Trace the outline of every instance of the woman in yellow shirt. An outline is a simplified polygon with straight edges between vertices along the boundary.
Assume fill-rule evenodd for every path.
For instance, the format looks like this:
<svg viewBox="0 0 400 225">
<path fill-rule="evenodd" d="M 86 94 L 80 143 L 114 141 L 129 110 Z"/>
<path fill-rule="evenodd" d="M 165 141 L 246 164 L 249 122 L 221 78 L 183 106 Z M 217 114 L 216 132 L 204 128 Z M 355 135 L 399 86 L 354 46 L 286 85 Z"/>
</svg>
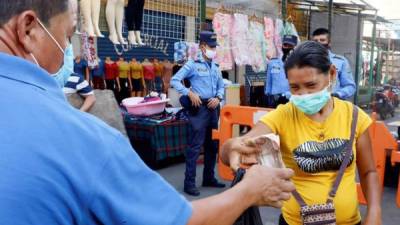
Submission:
<svg viewBox="0 0 400 225">
<path fill-rule="evenodd" d="M 315 42 L 305 42 L 296 48 L 285 63 L 285 69 L 290 86 L 291 96 L 290 102 L 265 115 L 250 132 L 241 137 L 231 139 L 224 144 L 221 155 L 222 161 L 236 170 L 241 163 L 256 163 L 253 154 L 257 151 L 251 140 L 258 136 L 270 133 L 274 133 L 280 136 L 280 144 L 282 156 L 286 167 L 293 169 L 295 173 L 293 180 L 297 191 L 308 206 L 326 203 L 333 182 L 344 159 L 346 147 L 350 140 L 353 107 L 352 103 L 332 97 L 330 91 L 336 78 L 336 70 L 329 60 L 328 50 L 320 44 Z M 356 167 L 359 173 L 362 187 L 368 201 L 368 211 L 363 225 L 381 225 L 381 192 L 374 163 L 368 128 L 372 122 L 366 113 L 359 109 L 352 155 L 351 160 L 346 169 L 333 201 L 335 206 L 336 224 L 341 225 L 352 225 L 361 224 L 361 218 L 359 210 L 356 186 Z M 279 221 L 279 225 L 302 225 L 299 202 L 292 196 L 290 200 L 282 203 L 278 201 L 277 205 L 282 205 L 282 214 Z M 241 151 L 243 155 L 239 155 L 231 149 Z"/>
</svg>

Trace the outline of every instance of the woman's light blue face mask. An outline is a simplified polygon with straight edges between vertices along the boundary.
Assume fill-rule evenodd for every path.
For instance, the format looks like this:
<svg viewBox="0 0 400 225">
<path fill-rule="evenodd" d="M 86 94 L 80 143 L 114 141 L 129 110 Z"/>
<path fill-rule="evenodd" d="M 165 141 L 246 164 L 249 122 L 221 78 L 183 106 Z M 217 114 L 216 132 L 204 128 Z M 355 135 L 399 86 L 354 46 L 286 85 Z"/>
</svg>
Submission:
<svg viewBox="0 0 400 225">
<path fill-rule="evenodd" d="M 313 115 L 317 113 L 327 104 L 331 97 L 331 93 L 330 93 L 329 89 L 331 85 L 331 82 L 329 82 L 329 85 L 322 90 L 318 92 L 310 94 L 300 95 L 292 95 L 290 99 L 290 100 L 297 108 L 303 112 L 308 115 Z"/>
<path fill-rule="evenodd" d="M 47 29 L 39 19 L 37 19 L 37 20 L 39 24 L 45 31 L 54 42 L 62 53 L 63 53 L 63 64 L 59 70 L 55 73 L 51 75 L 57 82 L 58 83 L 60 87 L 65 87 L 63 86 L 67 83 L 68 79 L 73 72 L 73 48 L 71 43 L 70 42 L 65 50 L 64 50 L 54 37 Z M 40 66 L 33 54 L 31 52 L 31 55 L 34 60 L 38 66 Z"/>
</svg>

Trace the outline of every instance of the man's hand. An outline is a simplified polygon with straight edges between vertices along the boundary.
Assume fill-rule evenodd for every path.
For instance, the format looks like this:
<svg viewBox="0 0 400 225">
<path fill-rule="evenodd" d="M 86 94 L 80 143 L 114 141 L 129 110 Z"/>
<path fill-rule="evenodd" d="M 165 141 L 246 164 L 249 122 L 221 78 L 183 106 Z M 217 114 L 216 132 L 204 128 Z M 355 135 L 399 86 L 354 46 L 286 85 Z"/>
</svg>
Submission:
<svg viewBox="0 0 400 225">
<path fill-rule="evenodd" d="M 261 206 L 270 206 L 278 208 L 282 207 L 282 201 L 288 200 L 291 196 L 291 192 L 295 190 L 295 185 L 289 180 L 295 173 L 290 169 L 283 169 L 269 168 L 262 166 L 258 165 L 254 165 L 247 170 L 245 175 L 242 181 L 244 186 L 249 193 L 251 198 L 253 198 L 255 204 Z"/>
<path fill-rule="evenodd" d="M 221 101 L 217 98 L 212 98 L 208 100 L 208 102 L 207 107 L 211 109 L 213 109 L 217 108 L 220 102 Z"/>
<path fill-rule="evenodd" d="M 199 96 L 195 93 L 191 91 L 189 91 L 188 97 L 190 98 L 192 105 L 193 106 L 197 107 L 201 106 L 202 102 Z"/>
</svg>

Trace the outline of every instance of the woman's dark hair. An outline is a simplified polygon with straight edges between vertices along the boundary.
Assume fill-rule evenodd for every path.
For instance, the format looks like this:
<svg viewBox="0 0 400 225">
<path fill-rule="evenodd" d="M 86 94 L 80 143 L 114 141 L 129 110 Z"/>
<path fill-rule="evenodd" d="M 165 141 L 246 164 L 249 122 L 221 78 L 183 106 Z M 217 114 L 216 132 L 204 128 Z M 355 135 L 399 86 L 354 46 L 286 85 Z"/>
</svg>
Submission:
<svg viewBox="0 0 400 225">
<path fill-rule="evenodd" d="M 42 20 L 45 25 L 48 25 L 50 19 L 55 16 L 66 11 L 69 6 L 69 0 L 9 0 L 0 0 L 0 26 L 2 26 L 9 21 L 12 17 L 21 13 L 27 10 L 32 10 L 36 12 L 38 17 Z"/>
<path fill-rule="evenodd" d="M 330 68 L 331 63 L 328 50 L 321 44 L 317 42 L 311 41 L 306 41 L 295 48 L 293 52 L 289 55 L 285 62 L 285 69 L 286 75 L 289 70 L 297 67 L 298 68 L 311 67 L 317 69 L 322 73 L 327 74 Z"/>
</svg>

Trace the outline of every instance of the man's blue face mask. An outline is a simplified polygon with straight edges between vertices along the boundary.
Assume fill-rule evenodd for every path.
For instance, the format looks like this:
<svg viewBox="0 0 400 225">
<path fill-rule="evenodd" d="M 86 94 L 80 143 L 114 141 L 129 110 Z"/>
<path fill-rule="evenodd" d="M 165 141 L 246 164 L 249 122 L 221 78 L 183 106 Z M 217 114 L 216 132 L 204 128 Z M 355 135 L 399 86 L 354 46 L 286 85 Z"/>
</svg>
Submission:
<svg viewBox="0 0 400 225">
<path fill-rule="evenodd" d="M 70 43 L 65 50 L 64 50 L 54 37 L 47 29 L 42 23 L 39 19 L 37 19 L 39 24 L 46 32 L 49 36 L 54 42 L 63 54 L 63 64 L 59 70 L 55 73 L 50 75 L 57 81 L 60 87 L 64 87 L 64 86 L 67 82 L 68 79 L 73 72 L 73 51 L 72 44 Z M 35 61 L 37 65 L 39 65 L 36 59 L 32 53 L 31 55 L 32 57 Z"/>
</svg>

